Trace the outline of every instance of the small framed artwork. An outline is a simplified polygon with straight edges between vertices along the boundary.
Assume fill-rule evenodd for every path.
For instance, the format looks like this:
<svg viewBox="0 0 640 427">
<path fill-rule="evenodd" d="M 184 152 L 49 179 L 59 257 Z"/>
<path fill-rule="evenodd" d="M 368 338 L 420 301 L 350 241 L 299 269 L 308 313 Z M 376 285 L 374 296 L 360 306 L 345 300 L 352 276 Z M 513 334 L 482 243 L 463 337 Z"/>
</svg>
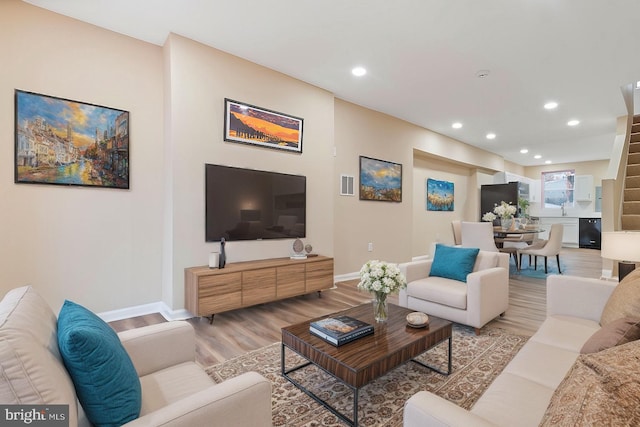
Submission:
<svg viewBox="0 0 640 427">
<path fill-rule="evenodd" d="M 360 183 L 359 196 L 360 200 L 368 200 L 394 202 L 402 202 L 402 165 L 388 161 L 360 156 Z"/>
<path fill-rule="evenodd" d="M 302 153 L 303 119 L 263 108 L 229 99 L 225 99 L 224 141 L 248 144 L 298 153 Z"/>
<path fill-rule="evenodd" d="M 129 189 L 129 112 L 108 107 L 19 90 L 15 90 L 15 146 L 14 179 L 15 183 L 65 185 L 70 186 L 85 186 Z"/>
<path fill-rule="evenodd" d="M 426 209 L 429 211 L 454 211 L 454 183 L 452 182 L 437 180 L 429 178 L 428 177 L 426 187 Z"/>
</svg>

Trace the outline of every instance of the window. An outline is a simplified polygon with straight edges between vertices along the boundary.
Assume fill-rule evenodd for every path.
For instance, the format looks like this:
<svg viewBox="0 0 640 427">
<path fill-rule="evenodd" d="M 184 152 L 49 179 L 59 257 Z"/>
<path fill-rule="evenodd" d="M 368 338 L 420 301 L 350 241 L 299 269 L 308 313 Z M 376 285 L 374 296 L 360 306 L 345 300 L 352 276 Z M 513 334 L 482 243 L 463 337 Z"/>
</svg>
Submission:
<svg viewBox="0 0 640 427">
<path fill-rule="evenodd" d="M 575 170 L 561 170 L 563 171 L 541 172 L 542 192 L 542 196 L 545 208 L 556 208 L 573 206 L 574 202 L 574 190 Z"/>
</svg>

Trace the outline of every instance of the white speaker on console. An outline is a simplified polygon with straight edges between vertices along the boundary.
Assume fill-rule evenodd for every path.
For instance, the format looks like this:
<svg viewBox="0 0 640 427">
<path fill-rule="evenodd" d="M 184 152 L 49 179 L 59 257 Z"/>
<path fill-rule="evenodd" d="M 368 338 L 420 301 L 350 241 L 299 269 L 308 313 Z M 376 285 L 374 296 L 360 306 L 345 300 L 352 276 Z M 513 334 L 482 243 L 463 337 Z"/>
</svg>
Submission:
<svg viewBox="0 0 640 427">
<path fill-rule="evenodd" d="M 211 252 L 209 255 L 209 267 L 212 268 L 219 268 L 219 252 Z"/>
</svg>

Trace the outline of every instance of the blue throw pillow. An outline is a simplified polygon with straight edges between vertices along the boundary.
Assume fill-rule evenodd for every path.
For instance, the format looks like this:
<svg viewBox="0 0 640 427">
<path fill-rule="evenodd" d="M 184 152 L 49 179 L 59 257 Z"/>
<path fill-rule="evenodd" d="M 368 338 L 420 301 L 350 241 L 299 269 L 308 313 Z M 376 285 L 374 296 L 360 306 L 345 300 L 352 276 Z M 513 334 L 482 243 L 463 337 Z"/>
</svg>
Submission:
<svg viewBox="0 0 640 427">
<path fill-rule="evenodd" d="M 79 305 L 67 300 L 59 312 L 57 337 L 61 355 L 74 384 L 78 398 L 90 422 L 95 426 L 118 426 L 138 418 L 141 406 L 141 387 L 139 379 L 132 362 L 114 330 L 94 313 Z"/>
<path fill-rule="evenodd" d="M 470 248 L 452 247 L 437 243 L 434 256 L 429 276 L 441 277 L 466 282 L 467 275 L 472 272 L 477 256 L 479 252 L 479 248 Z"/>
</svg>

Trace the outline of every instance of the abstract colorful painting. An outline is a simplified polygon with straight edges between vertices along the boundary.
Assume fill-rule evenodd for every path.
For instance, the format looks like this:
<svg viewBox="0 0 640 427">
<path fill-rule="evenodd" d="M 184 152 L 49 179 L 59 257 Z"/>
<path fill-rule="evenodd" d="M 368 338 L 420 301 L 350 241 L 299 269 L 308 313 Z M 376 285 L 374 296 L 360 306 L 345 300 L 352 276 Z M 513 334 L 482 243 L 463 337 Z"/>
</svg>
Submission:
<svg viewBox="0 0 640 427">
<path fill-rule="evenodd" d="M 225 141 L 249 144 L 301 153 L 302 149 L 303 119 L 228 99 L 225 99 L 225 116 L 224 137 Z"/>
<path fill-rule="evenodd" d="M 129 112 L 121 110 L 24 91 L 15 90 L 15 153 L 14 178 L 16 183 L 49 184 L 106 187 L 124 189 L 129 189 Z"/>
<path fill-rule="evenodd" d="M 442 181 L 429 178 L 427 180 L 426 208 L 430 211 L 454 211 L 454 183 L 446 181 Z"/>
<path fill-rule="evenodd" d="M 398 202 L 402 202 L 402 165 L 397 163 L 361 156 L 360 157 L 360 200 L 368 200 Z"/>
</svg>

